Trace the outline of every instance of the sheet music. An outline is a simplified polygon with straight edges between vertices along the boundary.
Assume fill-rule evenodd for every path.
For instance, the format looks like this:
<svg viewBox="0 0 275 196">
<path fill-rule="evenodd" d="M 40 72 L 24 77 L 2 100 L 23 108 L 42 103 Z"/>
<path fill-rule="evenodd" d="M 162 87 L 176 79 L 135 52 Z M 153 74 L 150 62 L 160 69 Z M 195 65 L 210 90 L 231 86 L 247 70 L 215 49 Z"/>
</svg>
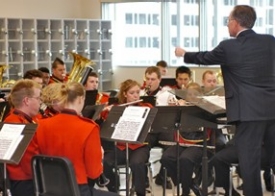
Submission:
<svg viewBox="0 0 275 196">
<path fill-rule="evenodd" d="M 130 107 L 126 107 L 116 126 L 111 138 L 114 139 L 119 140 L 132 141 L 136 141 L 142 129 L 146 119 L 151 108 L 147 107 L 129 106 Z"/>
<path fill-rule="evenodd" d="M 214 95 L 216 96 L 203 96 L 202 98 L 211 103 L 223 109 L 226 109 L 225 98 L 224 96 L 220 96 Z"/>
<path fill-rule="evenodd" d="M 17 147 L 23 138 L 22 132 L 25 126 L 25 125 L 6 124 L 4 124 L 0 132 L 0 159 L 8 160 L 11 158 L 15 151 Z"/>
</svg>

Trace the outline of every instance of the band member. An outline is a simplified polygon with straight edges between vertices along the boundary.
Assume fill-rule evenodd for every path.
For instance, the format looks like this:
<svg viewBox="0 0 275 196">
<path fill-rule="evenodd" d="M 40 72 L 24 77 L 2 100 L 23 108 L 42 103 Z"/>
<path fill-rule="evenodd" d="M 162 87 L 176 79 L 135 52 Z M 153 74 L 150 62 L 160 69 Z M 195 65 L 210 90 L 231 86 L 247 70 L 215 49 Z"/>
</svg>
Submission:
<svg viewBox="0 0 275 196">
<path fill-rule="evenodd" d="M 140 91 L 140 95 L 143 96 L 147 96 L 145 95 L 152 96 L 156 96 L 156 105 L 160 105 L 158 106 L 164 105 L 168 105 L 168 101 L 169 95 L 171 95 L 172 94 L 167 91 L 172 89 L 171 88 L 166 86 L 165 87 L 161 87 L 160 84 L 161 78 L 161 74 L 159 68 L 155 66 L 150 66 L 152 67 L 148 67 L 145 71 L 145 77 L 146 83 L 145 88 Z"/>
<path fill-rule="evenodd" d="M 60 104 L 63 108 L 61 112 L 53 117 L 41 120 L 37 129 L 37 140 L 39 148 L 39 153 L 52 156 L 62 156 L 68 158 L 73 164 L 76 175 L 77 183 L 78 183 L 81 196 L 89 196 L 93 195 L 93 191 L 90 190 L 87 177 L 91 179 L 96 179 L 101 175 L 103 170 L 102 161 L 103 154 L 101 148 L 99 132 L 99 126 L 91 120 L 81 117 L 80 114 L 84 105 L 85 93 L 84 87 L 80 83 L 74 82 L 70 82 L 62 85 L 58 99 Z M 59 123 L 61 122 L 67 122 L 65 123 Z"/>
<path fill-rule="evenodd" d="M 192 80 L 192 73 L 190 69 L 188 67 L 184 66 L 181 66 L 176 69 L 176 80 L 177 84 L 174 86 L 171 87 L 174 89 L 186 89 L 186 87 Z"/>
<path fill-rule="evenodd" d="M 43 81 L 43 87 L 47 86 L 49 82 L 50 78 L 50 72 L 48 68 L 46 67 L 41 67 L 37 70 L 40 70 L 43 74 L 43 79 L 42 77 Z"/>
<path fill-rule="evenodd" d="M 150 149 L 148 145 L 144 144 L 129 144 L 129 162 L 130 166 L 133 176 L 133 183 L 137 196 L 146 196 L 146 182 L 147 172 L 145 164 L 148 162 Z M 114 172 L 115 162 L 115 158 L 118 164 L 125 164 L 126 156 L 126 145 L 123 143 L 118 143 L 115 150 L 105 153 L 104 158 L 104 173 L 106 177 L 110 179 L 110 183 L 107 186 L 108 190 L 115 192 L 117 191 L 118 187 L 115 187 L 115 180 L 116 176 Z M 140 99 L 140 84 L 133 80 L 129 79 L 123 82 L 122 82 L 118 96 L 120 104 L 125 103 L 136 101 Z M 136 106 L 147 106 L 152 107 L 150 104 L 140 103 L 136 104 Z"/>
<path fill-rule="evenodd" d="M 94 72 L 91 72 L 88 77 L 84 85 L 85 89 L 88 90 L 96 90 L 98 89 L 99 81 L 98 75 Z M 99 104 L 104 104 L 108 102 L 109 98 L 110 97 L 106 94 L 101 92 L 98 92 L 96 100 L 96 104 L 98 105 Z"/>
<path fill-rule="evenodd" d="M 216 75 L 213 71 L 209 70 L 207 70 L 203 72 L 202 77 L 202 88 L 204 93 L 210 92 L 212 90 L 217 87 L 217 79 Z"/>
<path fill-rule="evenodd" d="M 162 76 L 167 76 L 168 72 L 168 68 L 167 70 L 168 67 L 167 62 L 163 60 L 159 61 L 156 63 L 156 65 L 160 70 Z"/>
<path fill-rule="evenodd" d="M 23 77 L 23 79 L 28 79 L 36 81 L 36 82 L 42 86 L 43 84 L 43 73 L 41 71 L 34 69 L 26 71 Z"/>
<path fill-rule="evenodd" d="M 36 82 L 28 79 L 19 80 L 13 87 L 9 96 L 9 100 L 14 108 L 6 118 L 4 122 L 7 123 L 22 123 L 24 124 L 35 123 L 34 116 L 38 113 L 41 102 L 40 97 L 41 90 L 41 86 Z M 10 180 L 11 190 L 11 194 L 14 196 L 34 196 L 35 194 L 32 177 L 31 160 L 32 156 L 38 154 L 37 144 L 32 140 L 26 150 L 21 160 L 18 165 L 14 165 L 10 164 L 7 165 L 8 175 Z"/>
<path fill-rule="evenodd" d="M 179 143 L 185 145 L 191 145 L 187 147 L 179 146 L 179 157 L 177 157 L 177 146 L 172 146 L 165 150 L 163 153 L 161 160 L 162 165 L 167 169 L 167 173 L 172 179 L 175 185 L 181 183 L 182 187 L 182 196 L 188 196 L 190 192 L 190 188 L 194 192 L 196 196 L 202 195 L 199 188 L 197 184 L 193 183 L 192 177 L 195 167 L 200 166 L 201 162 L 202 162 L 203 148 L 192 145 L 193 144 L 202 144 L 203 140 L 203 132 L 199 131 L 192 132 L 181 132 L 179 136 L 175 133 L 175 142 L 179 137 Z M 191 102 L 197 102 L 199 97 L 202 93 L 201 89 L 199 84 L 195 83 L 190 83 L 187 88 L 186 104 Z M 207 134 L 209 144 L 211 140 L 210 140 L 212 131 L 208 129 Z M 177 158 L 179 158 L 179 171 L 176 170 Z M 177 182 L 177 173 L 180 172 L 180 178 Z"/>
<path fill-rule="evenodd" d="M 57 57 L 52 64 L 52 76 L 50 78 L 49 84 L 54 83 L 62 83 L 66 82 L 68 78 L 67 79 L 66 72 L 66 68 L 65 64 L 61 59 Z"/>
<path fill-rule="evenodd" d="M 50 85 L 49 85 L 44 88 L 43 88 L 41 96 L 42 103 L 40 109 L 40 114 L 43 116 L 40 118 L 46 118 L 51 117 L 61 112 L 62 108 L 63 109 L 59 99 L 60 97 L 60 95 L 59 95 L 63 84 L 61 83 L 54 83 Z"/>
</svg>

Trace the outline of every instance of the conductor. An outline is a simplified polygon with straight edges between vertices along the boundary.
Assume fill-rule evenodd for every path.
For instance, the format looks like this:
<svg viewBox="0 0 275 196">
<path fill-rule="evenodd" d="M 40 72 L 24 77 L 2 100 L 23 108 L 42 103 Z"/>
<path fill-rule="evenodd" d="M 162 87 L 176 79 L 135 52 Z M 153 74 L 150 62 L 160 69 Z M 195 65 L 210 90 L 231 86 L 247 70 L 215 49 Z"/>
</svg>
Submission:
<svg viewBox="0 0 275 196">
<path fill-rule="evenodd" d="M 224 80 L 227 115 L 228 121 L 236 125 L 236 133 L 235 137 L 238 154 L 239 163 L 244 182 L 243 187 L 244 195 L 255 196 L 262 196 L 261 180 L 260 176 L 261 154 L 261 147 L 264 142 L 271 166 L 274 172 L 275 166 L 275 92 L 275 41 L 274 36 L 258 34 L 252 30 L 256 20 L 256 14 L 255 9 L 247 5 L 238 5 L 233 8 L 228 18 L 227 25 L 230 36 L 236 38 L 222 41 L 212 51 L 198 52 L 187 52 L 183 49 L 178 47 L 175 50 L 175 55 L 179 57 L 184 57 L 184 63 L 190 63 L 207 65 L 220 64 Z"/>
</svg>

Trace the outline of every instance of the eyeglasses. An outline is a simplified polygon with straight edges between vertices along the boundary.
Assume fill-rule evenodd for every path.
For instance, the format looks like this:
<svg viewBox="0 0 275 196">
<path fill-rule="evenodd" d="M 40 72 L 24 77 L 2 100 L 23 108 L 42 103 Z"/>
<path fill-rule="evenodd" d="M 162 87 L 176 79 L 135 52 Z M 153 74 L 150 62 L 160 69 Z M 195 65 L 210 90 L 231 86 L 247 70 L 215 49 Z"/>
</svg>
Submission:
<svg viewBox="0 0 275 196">
<path fill-rule="evenodd" d="M 29 98 L 33 98 L 39 101 L 43 101 L 42 100 L 40 96 L 38 97 L 27 97 Z"/>
<path fill-rule="evenodd" d="M 227 24 L 231 21 L 236 19 L 228 18 L 227 21 Z"/>
</svg>

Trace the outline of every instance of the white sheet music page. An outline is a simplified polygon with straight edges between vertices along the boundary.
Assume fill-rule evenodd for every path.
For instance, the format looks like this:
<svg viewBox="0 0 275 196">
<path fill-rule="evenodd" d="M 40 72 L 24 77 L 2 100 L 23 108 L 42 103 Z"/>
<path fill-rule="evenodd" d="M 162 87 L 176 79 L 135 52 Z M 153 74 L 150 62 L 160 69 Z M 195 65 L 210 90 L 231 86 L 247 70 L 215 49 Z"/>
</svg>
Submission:
<svg viewBox="0 0 275 196">
<path fill-rule="evenodd" d="M 130 107 L 126 107 L 116 126 L 111 138 L 113 139 L 127 141 L 136 141 L 142 129 L 146 119 L 150 110 L 150 108 L 149 107 L 129 106 Z"/>
<path fill-rule="evenodd" d="M 23 137 L 22 133 L 25 126 L 26 125 L 8 124 L 4 124 L 0 132 L 0 159 L 7 160 L 8 160 L 11 158 L 15 151 L 17 147 L 23 138 Z"/>
<path fill-rule="evenodd" d="M 203 96 L 202 98 L 211 103 L 223 109 L 226 109 L 225 98 L 224 96 L 219 96 L 215 95 L 213 96 Z"/>
</svg>

